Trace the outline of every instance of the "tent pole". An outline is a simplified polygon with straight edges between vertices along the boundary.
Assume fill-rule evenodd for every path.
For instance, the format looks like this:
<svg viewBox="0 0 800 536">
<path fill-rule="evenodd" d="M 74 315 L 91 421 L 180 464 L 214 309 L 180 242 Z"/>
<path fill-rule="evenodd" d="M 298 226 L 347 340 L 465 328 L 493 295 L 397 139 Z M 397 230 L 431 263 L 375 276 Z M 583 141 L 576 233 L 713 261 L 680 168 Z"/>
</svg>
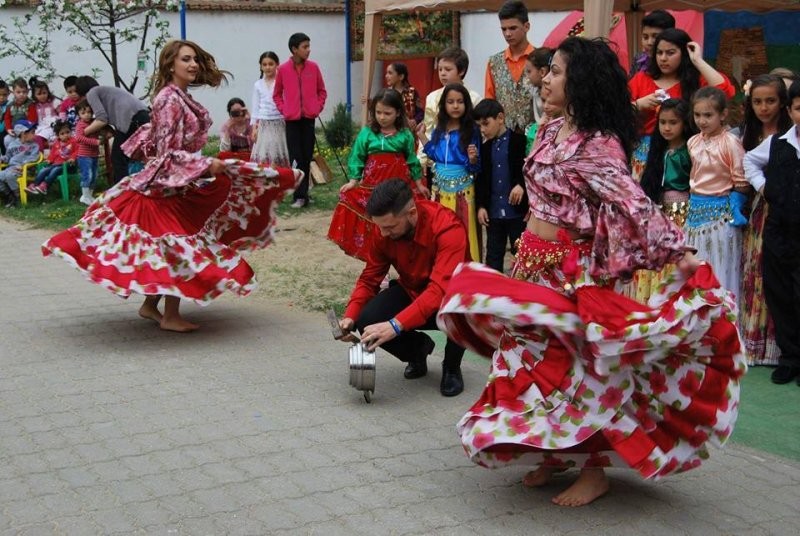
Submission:
<svg viewBox="0 0 800 536">
<path fill-rule="evenodd" d="M 366 13 L 364 25 L 363 84 L 363 89 L 362 96 L 368 99 L 370 95 L 375 68 L 375 62 L 378 44 L 379 28 L 382 18 L 381 14 L 377 13 Z M 362 106 L 362 123 L 366 125 L 368 116 L 368 106 Z"/>
</svg>

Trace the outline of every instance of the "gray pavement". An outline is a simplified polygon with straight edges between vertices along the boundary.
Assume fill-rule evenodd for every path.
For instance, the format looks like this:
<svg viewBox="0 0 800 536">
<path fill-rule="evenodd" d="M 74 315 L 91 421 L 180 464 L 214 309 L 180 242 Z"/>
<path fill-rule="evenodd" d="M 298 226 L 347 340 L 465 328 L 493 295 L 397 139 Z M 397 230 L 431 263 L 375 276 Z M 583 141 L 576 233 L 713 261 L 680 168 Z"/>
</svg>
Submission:
<svg viewBox="0 0 800 536">
<path fill-rule="evenodd" d="M 629 535 L 791 535 L 800 527 L 800 464 L 733 445 L 713 453 L 710 461 L 698 470 L 656 483 L 643 481 L 627 470 L 611 470 L 612 494 L 587 507 L 572 510 L 551 505 L 548 500 L 575 477 L 568 473 L 540 491 L 523 488 L 519 482 L 524 469 L 485 470 L 470 463 L 461 450 L 453 425 L 478 395 L 488 366 L 476 360 L 464 363 L 466 392 L 450 400 L 438 395 L 438 358 L 424 380 L 404 381 L 401 362 L 379 354 L 377 391 L 370 406 L 347 383 L 346 346 L 332 341 L 323 316 L 252 299 L 222 298 L 207 308 L 185 307 L 187 317 L 202 324 L 202 331 L 187 335 L 167 333 L 135 316 L 139 300 L 124 301 L 89 283 L 60 259 L 42 259 L 38 245 L 49 235 L 0 218 L 0 511 L 0 534 L 288 534 Z"/>
</svg>

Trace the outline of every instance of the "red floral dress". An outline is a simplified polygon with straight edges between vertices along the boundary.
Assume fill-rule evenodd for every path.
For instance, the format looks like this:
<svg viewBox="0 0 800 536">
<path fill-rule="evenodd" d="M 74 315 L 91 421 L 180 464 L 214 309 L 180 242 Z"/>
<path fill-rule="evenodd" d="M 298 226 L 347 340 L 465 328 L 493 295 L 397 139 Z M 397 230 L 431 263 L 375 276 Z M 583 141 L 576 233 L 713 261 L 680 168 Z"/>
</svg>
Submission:
<svg viewBox="0 0 800 536">
<path fill-rule="evenodd" d="M 723 444 L 732 432 L 738 410 L 739 380 L 747 368 L 736 328 L 736 303 L 731 293 L 721 288 L 708 264 L 685 281 L 677 270 L 667 277 L 647 306 L 619 295 L 618 276 L 628 277 L 636 267 L 655 269 L 677 259 L 683 247 L 682 233 L 654 206 L 630 177 L 619 141 L 606 135 L 577 133 L 557 145 L 554 140 L 561 120 L 545 126 L 542 140 L 525 164 L 532 215 L 588 237 L 571 241 L 563 231 L 558 241 L 546 241 L 526 231 L 523 235 L 511 279 L 479 264 L 462 264 L 452 278 L 438 315 L 439 326 L 454 340 L 493 360 L 484 393 L 456 425 L 466 452 L 474 462 L 490 468 L 515 463 L 561 467 L 601 467 L 619 465 L 633 468 L 646 478 L 657 478 L 696 467 L 708 456 L 707 443 Z"/>
<path fill-rule="evenodd" d="M 254 272 L 240 254 L 245 251 L 266 247 L 272 241 L 275 218 L 274 208 L 287 190 L 295 187 L 294 173 L 290 169 L 272 170 L 253 163 L 229 159 L 227 171 L 216 176 L 207 173 L 212 160 L 197 153 L 205 145 L 211 121 L 208 112 L 185 92 L 173 85 L 167 85 L 153 101 L 151 123 L 141 128 L 122 147 L 132 158 L 147 159 L 143 170 L 120 181 L 95 201 L 76 225 L 55 235 L 42 246 L 44 255 L 58 255 L 82 272 L 89 279 L 123 298 L 136 294 L 174 296 L 205 304 L 227 290 L 246 296 L 255 286 Z"/>
</svg>

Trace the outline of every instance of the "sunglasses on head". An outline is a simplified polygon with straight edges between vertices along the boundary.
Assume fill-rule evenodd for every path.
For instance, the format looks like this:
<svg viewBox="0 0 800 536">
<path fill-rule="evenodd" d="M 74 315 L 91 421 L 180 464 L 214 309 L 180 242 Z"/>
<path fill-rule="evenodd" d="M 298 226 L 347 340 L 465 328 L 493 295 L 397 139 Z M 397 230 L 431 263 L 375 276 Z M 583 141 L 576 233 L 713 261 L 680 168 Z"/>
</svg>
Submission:
<svg viewBox="0 0 800 536">
<path fill-rule="evenodd" d="M 245 116 L 247 112 L 246 108 L 243 108 L 239 110 L 234 110 L 230 111 L 230 116 L 233 117 L 240 117 Z"/>
</svg>

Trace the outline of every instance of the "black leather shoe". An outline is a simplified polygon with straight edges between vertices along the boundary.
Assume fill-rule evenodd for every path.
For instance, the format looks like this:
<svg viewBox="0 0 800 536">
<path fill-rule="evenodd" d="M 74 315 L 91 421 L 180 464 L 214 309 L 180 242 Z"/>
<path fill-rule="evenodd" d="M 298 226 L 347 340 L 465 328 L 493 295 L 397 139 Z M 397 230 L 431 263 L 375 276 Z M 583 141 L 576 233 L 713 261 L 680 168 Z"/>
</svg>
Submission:
<svg viewBox="0 0 800 536">
<path fill-rule="evenodd" d="M 416 379 L 425 376 L 427 373 L 427 358 L 432 352 L 435 346 L 435 343 L 429 336 L 425 335 L 426 339 L 422 348 L 421 348 L 417 358 L 409 361 L 404 371 L 404 377 L 407 379 Z"/>
<path fill-rule="evenodd" d="M 443 366 L 442 377 L 440 385 L 440 391 L 443 396 L 451 397 L 460 394 L 464 388 L 463 380 L 460 368 L 452 369 L 448 369 Z"/>
<path fill-rule="evenodd" d="M 771 373 L 771 381 L 776 384 L 785 384 L 800 376 L 800 367 L 796 366 L 780 365 Z M 799 377 L 798 381 L 800 381 Z"/>
</svg>

